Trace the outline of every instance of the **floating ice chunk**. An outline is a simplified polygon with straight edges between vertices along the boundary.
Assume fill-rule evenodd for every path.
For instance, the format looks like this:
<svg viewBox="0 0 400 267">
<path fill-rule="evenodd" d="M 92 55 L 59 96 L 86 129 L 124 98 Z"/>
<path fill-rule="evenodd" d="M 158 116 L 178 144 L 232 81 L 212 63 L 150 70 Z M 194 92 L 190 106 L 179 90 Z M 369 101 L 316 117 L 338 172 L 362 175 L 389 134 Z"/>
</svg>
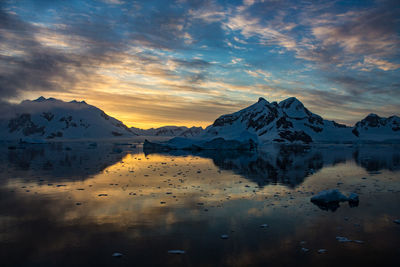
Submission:
<svg viewBox="0 0 400 267">
<path fill-rule="evenodd" d="M 268 228 L 270 226 L 267 224 L 263 224 L 259 226 L 262 228 Z"/>
<path fill-rule="evenodd" d="M 400 219 L 397 219 L 392 222 L 395 222 L 393 223 L 400 224 Z"/>
<path fill-rule="evenodd" d="M 359 199 L 358 194 L 354 193 L 351 193 L 348 198 L 348 202 L 350 207 L 357 207 L 359 203 Z"/>
<path fill-rule="evenodd" d="M 352 241 L 358 244 L 363 244 L 364 242 L 365 241 L 358 240 L 354 240 Z"/>
<path fill-rule="evenodd" d="M 349 199 L 344 195 L 337 189 L 331 189 L 329 190 L 325 190 L 320 192 L 316 195 L 311 198 L 311 201 L 316 203 L 320 202 L 318 203 L 328 204 L 332 202 L 341 202 L 346 201 Z"/>
<path fill-rule="evenodd" d="M 183 250 L 168 250 L 168 253 L 171 254 L 184 254 L 187 253 Z"/>
<path fill-rule="evenodd" d="M 351 202 L 359 202 L 359 196 L 355 193 L 351 193 L 348 198 L 348 201 Z"/>
<path fill-rule="evenodd" d="M 334 211 L 339 207 L 339 203 L 342 202 L 348 201 L 350 207 L 354 207 L 358 206 L 359 200 L 359 196 L 355 193 L 351 193 L 348 198 L 337 189 L 331 189 L 329 190 L 325 190 L 320 192 L 316 195 L 311 198 L 311 201 L 322 209 L 326 210 L 330 210 Z"/>
<path fill-rule="evenodd" d="M 227 239 L 230 237 L 228 236 L 230 235 L 224 234 L 219 237 L 222 239 Z"/>
<path fill-rule="evenodd" d="M 336 240 L 342 243 L 347 242 L 352 242 L 352 240 L 348 239 L 348 238 L 340 236 L 338 236 L 337 235 Z"/>
<path fill-rule="evenodd" d="M 319 249 L 318 252 L 319 254 L 323 254 L 327 252 L 327 250 L 325 249 Z"/>
<path fill-rule="evenodd" d="M 112 254 L 112 257 L 121 257 L 124 255 L 121 253 L 116 252 Z"/>
<path fill-rule="evenodd" d="M 304 252 L 305 253 L 309 251 L 309 249 L 303 247 L 301 248 L 302 252 Z"/>
</svg>

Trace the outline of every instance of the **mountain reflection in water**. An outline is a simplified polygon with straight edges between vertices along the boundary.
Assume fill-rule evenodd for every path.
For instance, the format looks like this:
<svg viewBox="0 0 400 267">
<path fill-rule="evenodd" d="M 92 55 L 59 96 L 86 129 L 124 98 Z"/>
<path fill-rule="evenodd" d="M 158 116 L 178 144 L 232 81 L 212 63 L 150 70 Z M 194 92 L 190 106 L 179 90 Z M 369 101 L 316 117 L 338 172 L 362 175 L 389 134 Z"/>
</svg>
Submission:
<svg viewBox="0 0 400 267">
<path fill-rule="evenodd" d="M 131 266 L 157 265 L 192 266 L 204 265 L 233 266 L 263 265 L 336 266 L 344 261 L 355 266 L 377 263 L 388 266 L 397 261 L 400 230 L 393 220 L 397 219 L 400 199 L 399 162 L 399 150 L 396 146 L 376 145 L 266 146 L 255 153 L 224 151 L 172 151 L 167 154 L 143 152 L 140 145 L 104 143 L 93 144 L 76 142 L 41 145 L 0 146 L 0 255 L 2 266 L 47 266 L 108 265 Z M 321 210 L 310 202 L 311 195 L 329 188 L 337 188 L 347 195 L 352 192 L 359 194 L 361 204 L 353 209 L 346 203 L 334 212 Z M 353 242 L 342 244 L 336 240 L 337 235 L 363 241 L 363 245 Z M 168 250 L 185 250 L 184 255 L 169 255 Z M 122 253 L 123 257 L 117 259 L 110 256 L 116 252 Z M 318 254 L 318 249 L 328 249 L 325 255 Z M 229 239 L 220 239 L 226 233 Z M 311 250 L 305 254 L 303 247 Z"/>
<path fill-rule="evenodd" d="M 294 187 L 302 183 L 308 176 L 313 174 L 325 166 L 331 166 L 348 161 L 353 160 L 360 166 L 371 172 L 379 171 L 383 169 L 387 169 L 391 171 L 400 170 L 400 152 L 389 145 L 372 146 L 334 145 L 307 146 L 299 145 L 271 145 L 262 148 L 258 151 L 254 152 L 242 151 L 219 151 L 209 150 L 197 151 L 175 150 L 163 153 L 167 155 L 179 156 L 194 155 L 212 159 L 215 165 L 222 170 L 231 170 L 236 173 L 243 176 L 249 180 L 256 183 L 261 187 L 270 184 L 282 184 L 290 187 Z M 159 152 L 150 151 L 143 151 L 148 155 Z"/>
</svg>

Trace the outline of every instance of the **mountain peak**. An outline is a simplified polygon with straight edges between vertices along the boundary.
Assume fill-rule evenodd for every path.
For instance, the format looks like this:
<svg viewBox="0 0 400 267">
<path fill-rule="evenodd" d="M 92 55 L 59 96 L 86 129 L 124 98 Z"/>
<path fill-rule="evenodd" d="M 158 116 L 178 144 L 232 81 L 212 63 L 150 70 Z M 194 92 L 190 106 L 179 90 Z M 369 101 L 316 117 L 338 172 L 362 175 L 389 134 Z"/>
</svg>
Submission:
<svg viewBox="0 0 400 267">
<path fill-rule="evenodd" d="M 300 101 L 295 97 L 290 97 L 286 99 L 280 102 L 279 101 L 279 106 L 283 108 L 291 108 L 289 107 L 293 104 L 297 105 L 296 106 L 300 104 L 300 105 L 304 106 L 302 102 Z"/>
<path fill-rule="evenodd" d="M 38 102 L 42 102 L 47 100 L 45 97 L 41 96 L 35 100 L 33 101 Z"/>
<path fill-rule="evenodd" d="M 80 104 L 88 104 L 84 101 L 80 101 L 80 102 L 76 100 L 72 100 L 72 101 L 69 102 L 71 103 L 78 104 L 82 103 Z"/>
<path fill-rule="evenodd" d="M 261 102 L 269 102 L 265 99 L 266 98 L 260 97 L 259 96 L 258 103 Z"/>
<path fill-rule="evenodd" d="M 380 116 L 374 113 L 371 113 L 367 115 L 365 119 L 368 118 L 380 118 Z"/>
<path fill-rule="evenodd" d="M 42 96 L 41 96 L 35 100 L 32 101 L 34 102 L 38 102 L 53 101 L 61 101 L 57 99 L 50 97 L 52 98 L 46 98 Z"/>
</svg>

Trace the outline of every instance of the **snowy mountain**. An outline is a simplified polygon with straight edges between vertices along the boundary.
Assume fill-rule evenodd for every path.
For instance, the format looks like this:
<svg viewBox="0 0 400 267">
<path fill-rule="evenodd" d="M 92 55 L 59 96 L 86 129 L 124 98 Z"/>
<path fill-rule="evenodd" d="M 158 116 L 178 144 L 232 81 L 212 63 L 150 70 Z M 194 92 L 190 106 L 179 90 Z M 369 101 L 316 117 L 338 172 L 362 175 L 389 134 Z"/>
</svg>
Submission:
<svg viewBox="0 0 400 267">
<path fill-rule="evenodd" d="M 228 139 L 243 140 L 249 138 L 259 142 L 302 142 L 302 143 L 338 141 L 345 142 L 356 140 L 351 128 L 333 121 L 324 120 L 321 116 L 315 114 L 309 111 L 298 99 L 292 97 L 278 103 L 274 102 L 270 103 L 263 98 L 259 98 L 258 102 L 248 107 L 237 112 L 219 117 L 213 124 L 207 128 L 203 138 L 221 137 Z"/>
<path fill-rule="evenodd" d="M 246 108 L 234 113 L 221 116 L 201 134 L 192 138 L 174 138 L 167 142 L 155 143 L 145 142 L 145 147 L 166 151 L 173 149 L 186 149 L 190 150 L 203 149 L 233 149 L 250 150 L 254 148 L 255 144 L 276 143 L 349 143 L 374 141 L 375 142 L 391 141 L 395 140 L 400 141 L 400 122 L 399 117 L 382 118 L 372 114 L 356 124 L 353 128 L 336 122 L 324 119 L 320 116 L 309 111 L 298 99 L 292 97 L 280 102 L 269 102 L 263 98 L 259 98 L 258 102 Z"/>
<path fill-rule="evenodd" d="M 133 132 L 139 135 L 144 136 L 168 136 L 173 137 L 177 136 L 186 137 L 193 137 L 198 135 L 202 133 L 204 128 L 200 127 L 193 127 L 189 128 L 184 126 L 163 126 L 165 127 L 147 129 L 147 130 L 136 128 L 134 127 L 130 128 Z"/>
<path fill-rule="evenodd" d="M 392 116 L 388 118 L 380 117 L 375 114 L 369 114 L 366 118 L 356 123 L 352 131 L 354 135 L 360 138 L 360 139 L 374 141 L 379 140 L 383 140 L 400 139 L 400 117 L 396 116 Z"/>
<path fill-rule="evenodd" d="M 0 140 L 16 140 L 20 139 L 27 140 L 32 140 L 36 139 L 40 140 L 77 139 L 87 138 L 88 139 L 126 137 L 137 136 L 129 128 L 120 121 L 107 115 L 106 113 L 94 106 L 88 105 L 84 101 L 80 102 L 74 101 L 66 102 L 52 98 L 47 98 L 41 97 L 32 101 L 28 100 L 24 101 L 17 105 L 13 105 L 8 108 L 6 114 L 2 114 L 0 121 Z"/>
<path fill-rule="evenodd" d="M 400 140 L 400 118 L 396 116 L 382 118 L 372 113 L 352 127 L 324 119 L 320 116 L 309 111 L 300 101 L 293 97 L 280 102 L 269 102 L 263 98 L 259 99 L 257 103 L 234 113 L 221 116 L 211 125 L 204 130 L 200 127 L 186 128 L 188 127 L 169 126 L 153 129 L 144 130 L 136 128 L 129 128 L 120 121 L 111 117 L 96 107 L 77 101 L 66 102 L 52 98 L 41 97 L 32 101 L 26 100 L 17 105 L 12 105 L 0 113 L 0 140 L 17 140 L 21 139 L 58 140 L 127 137 L 131 137 L 139 135 L 152 136 L 167 136 L 176 137 L 166 144 L 167 147 L 198 149 L 239 149 L 254 148 L 255 144 L 272 143 L 326 143 L 344 143 L 370 141 Z M 153 146 L 153 144 L 147 142 L 147 146 Z"/>
</svg>

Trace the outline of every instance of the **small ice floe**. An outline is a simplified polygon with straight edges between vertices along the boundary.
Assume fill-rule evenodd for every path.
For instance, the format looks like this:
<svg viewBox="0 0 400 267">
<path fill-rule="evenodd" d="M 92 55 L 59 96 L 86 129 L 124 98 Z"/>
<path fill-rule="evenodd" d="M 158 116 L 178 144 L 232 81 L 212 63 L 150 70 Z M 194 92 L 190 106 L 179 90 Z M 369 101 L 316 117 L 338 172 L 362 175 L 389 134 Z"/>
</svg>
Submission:
<svg viewBox="0 0 400 267">
<path fill-rule="evenodd" d="M 314 202 L 328 203 L 333 202 L 341 202 L 346 201 L 349 199 L 344 195 L 337 189 L 332 189 L 330 190 L 325 190 L 320 192 L 316 195 L 311 198 L 311 201 Z"/>
<path fill-rule="evenodd" d="M 228 236 L 230 235 L 224 234 L 219 237 L 222 239 L 227 239 L 230 237 Z"/>
<path fill-rule="evenodd" d="M 365 241 L 357 240 L 352 240 L 347 238 L 347 237 L 338 236 L 337 235 L 336 240 L 342 243 L 353 242 L 359 244 L 363 244 L 364 242 Z"/>
<path fill-rule="evenodd" d="M 112 257 L 121 257 L 124 255 L 121 253 L 116 252 L 112 254 Z"/>
<path fill-rule="evenodd" d="M 168 250 L 168 253 L 171 254 L 184 254 L 187 253 L 183 250 Z"/>
<path fill-rule="evenodd" d="M 337 235 L 336 240 L 342 243 L 348 242 L 352 242 L 353 241 L 345 237 L 339 236 L 338 237 Z"/>
<path fill-rule="evenodd" d="M 400 224 L 400 219 L 397 219 L 392 222 L 395 222 L 393 223 Z"/>
<path fill-rule="evenodd" d="M 327 210 L 335 211 L 340 205 L 338 204 L 341 202 L 347 201 L 347 197 L 341 193 L 338 189 L 332 189 L 330 190 L 326 190 L 322 191 L 315 195 L 311 198 L 311 202 L 318 206 L 320 209 Z"/>
<path fill-rule="evenodd" d="M 351 193 L 348 198 L 337 189 L 329 189 L 331 190 L 326 190 L 322 191 L 315 195 L 311 198 L 311 202 L 318 206 L 320 208 L 324 210 L 329 210 L 334 211 L 338 208 L 340 207 L 339 203 L 348 201 L 349 205 L 352 207 L 358 206 L 359 200 L 358 195 L 355 193 Z"/>
<path fill-rule="evenodd" d="M 305 253 L 309 251 L 309 249 L 307 248 L 302 247 L 301 250 L 301 251 Z"/>
<path fill-rule="evenodd" d="M 358 206 L 359 202 L 359 198 L 357 194 L 355 193 L 351 193 L 348 198 L 348 202 L 350 206 L 350 207 L 354 207 Z"/>
<path fill-rule="evenodd" d="M 327 252 L 327 249 L 320 249 L 317 251 L 319 254 L 323 254 Z"/>
<path fill-rule="evenodd" d="M 267 228 L 270 226 L 267 224 L 261 224 L 260 227 L 263 228 Z"/>
</svg>

